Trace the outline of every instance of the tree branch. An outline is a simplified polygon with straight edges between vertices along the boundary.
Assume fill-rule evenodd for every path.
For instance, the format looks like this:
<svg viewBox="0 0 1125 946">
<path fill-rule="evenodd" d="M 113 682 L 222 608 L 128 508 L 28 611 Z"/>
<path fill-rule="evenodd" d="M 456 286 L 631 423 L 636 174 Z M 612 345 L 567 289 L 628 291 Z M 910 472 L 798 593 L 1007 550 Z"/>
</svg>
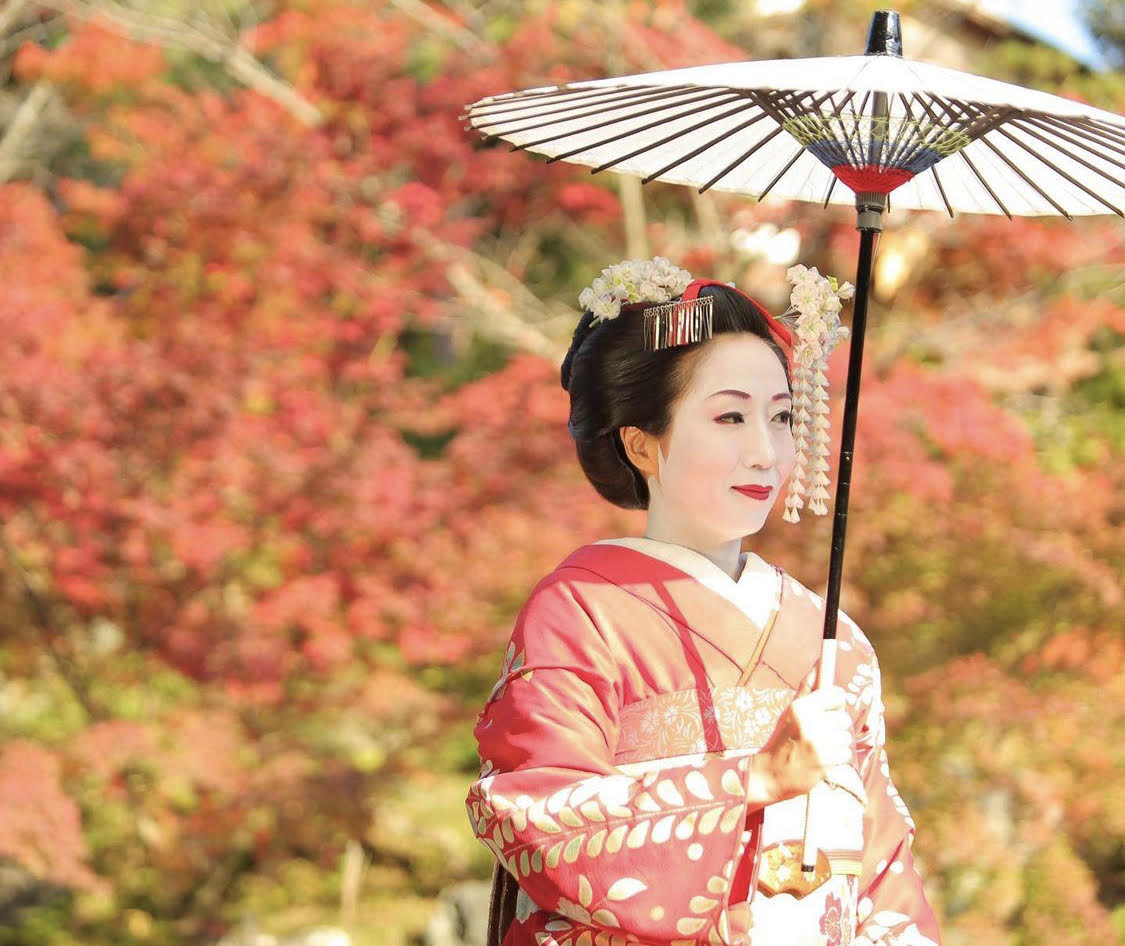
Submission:
<svg viewBox="0 0 1125 946">
<path fill-rule="evenodd" d="M 465 305 L 472 327 L 482 335 L 549 359 L 556 363 L 560 363 L 567 347 L 549 331 L 544 331 L 544 326 L 554 323 L 572 325 L 577 319 L 577 313 L 567 307 L 545 303 L 507 270 L 492 260 L 469 249 L 446 243 L 436 243 L 429 234 L 424 240 L 420 234 L 416 244 L 437 263 L 443 266 L 447 280 Z"/>
<path fill-rule="evenodd" d="M 433 8 L 419 0 L 391 0 L 391 5 L 433 33 L 445 37 L 465 51 L 474 53 L 479 52 L 488 45 L 486 41 L 446 17 L 442 16 Z"/>
<path fill-rule="evenodd" d="M 21 16 L 28 4 L 28 0 L 8 0 L 0 9 L 0 35 L 6 35 L 11 28 Z"/>
<path fill-rule="evenodd" d="M 24 146 L 34 130 L 41 115 L 52 97 L 53 91 L 51 84 L 46 80 L 40 79 L 19 106 L 0 140 L 0 184 L 8 182 L 18 171 L 28 156 L 30 151 Z"/>
</svg>

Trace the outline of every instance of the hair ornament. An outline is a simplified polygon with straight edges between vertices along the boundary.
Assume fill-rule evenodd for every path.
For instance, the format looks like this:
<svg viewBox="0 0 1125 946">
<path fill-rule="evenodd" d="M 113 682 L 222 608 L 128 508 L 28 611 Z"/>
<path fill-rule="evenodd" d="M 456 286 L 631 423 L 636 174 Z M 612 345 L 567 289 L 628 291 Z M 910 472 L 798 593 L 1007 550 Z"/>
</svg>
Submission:
<svg viewBox="0 0 1125 946">
<path fill-rule="evenodd" d="M 682 295 L 693 278 L 689 272 L 676 266 L 663 256 L 649 260 L 626 260 L 603 269 L 601 275 L 579 294 L 579 304 L 583 309 L 592 312 L 592 325 L 617 318 L 623 305 L 643 303 L 668 303 Z"/>
<path fill-rule="evenodd" d="M 713 300 L 711 296 L 698 296 L 692 299 L 684 299 L 644 308 L 644 342 L 646 350 L 653 351 L 699 342 L 711 338 L 713 333 Z"/>
<path fill-rule="evenodd" d="M 796 444 L 796 465 L 789 482 L 783 518 L 792 524 L 799 521 L 798 510 L 807 504 L 810 511 L 818 516 L 827 514 L 829 455 L 830 448 L 827 361 L 832 350 L 851 333 L 839 320 L 842 303 L 854 295 L 854 287 L 848 281 L 841 284 L 833 277 L 822 277 L 816 268 L 795 265 L 787 270 L 787 277 L 793 287 L 790 296 L 790 308 L 779 318 L 792 327 L 795 334 L 791 370 L 794 404 L 794 432 Z"/>
</svg>

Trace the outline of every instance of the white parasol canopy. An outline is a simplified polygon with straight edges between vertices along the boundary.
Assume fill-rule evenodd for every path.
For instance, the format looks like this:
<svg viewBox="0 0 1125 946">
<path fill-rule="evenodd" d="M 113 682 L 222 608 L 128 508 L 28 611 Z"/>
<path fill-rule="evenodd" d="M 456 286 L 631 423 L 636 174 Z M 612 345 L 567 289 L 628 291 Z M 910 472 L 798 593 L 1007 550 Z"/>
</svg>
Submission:
<svg viewBox="0 0 1125 946">
<path fill-rule="evenodd" d="M 470 127 L 526 150 L 602 170 L 761 198 L 767 195 L 810 201 L 851 204 L 855 199 L 840 168 L 877 166 L 904 179 L 893 188 L 892 207 L 1021 216 L 1054 215 L 1071 216 L 1125 212 L 1125 118 L 1063 97 L 894 55 L 861 56 L 740 62 L 663 71 L 526 90 L 484 98 L 467 109 Z M 884 132 L 882 154 L 871 161 L 871 132 Z"/>
</svg>

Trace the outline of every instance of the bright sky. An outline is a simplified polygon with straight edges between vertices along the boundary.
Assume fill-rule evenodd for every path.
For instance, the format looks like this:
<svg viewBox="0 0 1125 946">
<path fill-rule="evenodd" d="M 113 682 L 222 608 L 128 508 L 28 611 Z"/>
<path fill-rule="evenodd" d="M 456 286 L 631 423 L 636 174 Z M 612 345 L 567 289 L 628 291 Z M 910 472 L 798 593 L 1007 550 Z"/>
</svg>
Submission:
<svg viewBox="0 0 1125 946">
<path fill-rule="evenodd" d="M 1052 45 L 1062 48 L 1079 60 L 1094 68 L 1107 68 L 1106 64 L 1076 13 L 1080 0 L 975 0 L 975 5 L 979 8 L 1015 24 Z M 756 10 L 763 15 L 797 12 L 804 4 L 805 0 L 756 0 Z"/>
<path fill-rule="evenodd" d="M 987 11 L 1012 22 L 1050 43 L 1064 49 L 1081 61 L 1096 68 L 1105 66 L 1104 61 L 1090 37 L 1085 31 L 1076 13 L 1080 0 L 977 0 L 977 5 Z"/>
</svg>

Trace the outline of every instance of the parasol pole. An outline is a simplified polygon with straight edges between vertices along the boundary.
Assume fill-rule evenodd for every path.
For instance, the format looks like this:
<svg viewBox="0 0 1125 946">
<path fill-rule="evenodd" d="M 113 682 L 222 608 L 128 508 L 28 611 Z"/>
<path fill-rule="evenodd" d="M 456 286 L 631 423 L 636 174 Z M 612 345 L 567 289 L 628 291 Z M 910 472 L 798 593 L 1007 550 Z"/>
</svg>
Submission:
<svg viewBox="0 0 1125 946">
<path fill-rule="evenodd" d="M 821 651 L 817 681 L 817 689 L 834 684 L 837 643 L 836 635 L 855 438 L 857 425 L 864 339 L 876 235 L 882 231 L 882 215 L 887 205 L 887 194 L 880 192 L 856 192 L 857 228 L 860 232 L 860 241 L 841 438 Z M 902 55 L 899 17 L 895 11 L 878 11 L 873 15 L 865 55 Z M 868 146 L 868 165 L 873 168 L 881 167 L 890 105 L 886 93 L 878 92 L 872 96 L 872 136 Z M 814 797 L 810 793 L 806 806 L 806 819 L 801 862 L 802 871 L 811 874 L 816 868 L 817 848 L 813 826 Z"/>
</svg>

